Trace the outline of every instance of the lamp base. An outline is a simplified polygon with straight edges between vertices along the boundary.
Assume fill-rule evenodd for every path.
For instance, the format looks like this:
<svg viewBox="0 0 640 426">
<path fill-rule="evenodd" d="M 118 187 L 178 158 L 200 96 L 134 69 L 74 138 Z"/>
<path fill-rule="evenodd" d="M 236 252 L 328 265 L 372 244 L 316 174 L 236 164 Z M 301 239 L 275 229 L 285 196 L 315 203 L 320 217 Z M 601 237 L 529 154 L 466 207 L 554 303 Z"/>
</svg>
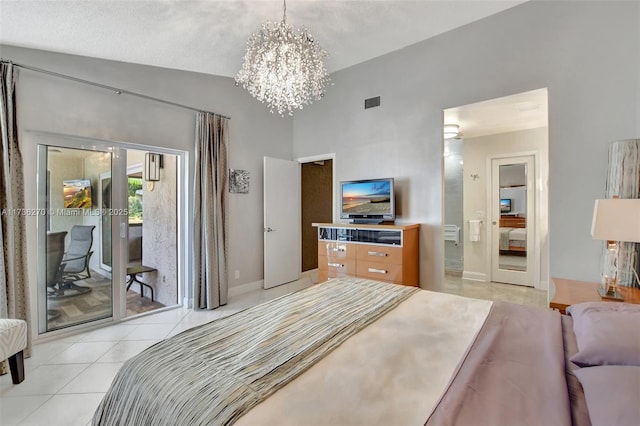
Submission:
<svg viewBox="0 0 640 426">
<path fill-rule="evenodd" d="M 605 289 L 599 288 L 598 291 L 602 299 L 618 301 L 624 301 L 624 298 L 621 293 L 620 293 L 616 290 L 615 290 L 611 292 L 606 291 Z"/>
</svg>

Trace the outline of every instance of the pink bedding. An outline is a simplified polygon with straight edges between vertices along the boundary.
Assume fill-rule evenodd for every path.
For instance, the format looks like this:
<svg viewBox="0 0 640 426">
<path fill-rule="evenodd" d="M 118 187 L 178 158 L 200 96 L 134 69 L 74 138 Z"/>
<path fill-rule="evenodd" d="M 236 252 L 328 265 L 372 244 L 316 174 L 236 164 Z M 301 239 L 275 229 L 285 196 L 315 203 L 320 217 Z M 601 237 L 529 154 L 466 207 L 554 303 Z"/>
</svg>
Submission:
<svg viewBox="0 0 640 426">
<path fill-rule="evenodd" d="M 427 426 L 524 425 L 564 426 L 572 424 L 565 372 L 565 362 L 561 316 L 559 312 L 495 301 L 487 320 L 458 371 L 451 385 L 426 423 Z"/>
</svg>

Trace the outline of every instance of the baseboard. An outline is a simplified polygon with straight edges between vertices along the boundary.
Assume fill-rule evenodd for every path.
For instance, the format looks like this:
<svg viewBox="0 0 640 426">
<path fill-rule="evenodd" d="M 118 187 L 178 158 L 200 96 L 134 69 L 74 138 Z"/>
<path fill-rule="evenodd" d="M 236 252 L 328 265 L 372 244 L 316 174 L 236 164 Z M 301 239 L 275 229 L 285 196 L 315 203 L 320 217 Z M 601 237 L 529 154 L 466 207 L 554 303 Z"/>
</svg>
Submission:
<svg viewBox="0 0 640 426">
<path fill-rule="evenodd" d="M 228 298 L 234 297 L 253 291 L 259 290 L 263 288 L 263 280 L 259 280 L 257 281 L 251 282 L 228 288 Z"/>
<path fill-rule="evenodd" d="M 548 291 L 549 289 L 549 282 L 547 281 L 540 281 L 538 286 L 534 287 L 540 290 L 543 290 Z"/>
<path fill-rule="evenodd" d="M 461 278 L 469 280 L 487 282 L 487 277 L 485 273 L 481 273 L 466 271 L 464 271 Z"/>
<path fill-rule="evenodd" d="M 314 283 L 314 284 L 318 282 L 318 268 L 310 270 L 301 273 L 300 275 L 300 279 L 307 279 L 311 281 L 309 282 Z"/>
</svg>

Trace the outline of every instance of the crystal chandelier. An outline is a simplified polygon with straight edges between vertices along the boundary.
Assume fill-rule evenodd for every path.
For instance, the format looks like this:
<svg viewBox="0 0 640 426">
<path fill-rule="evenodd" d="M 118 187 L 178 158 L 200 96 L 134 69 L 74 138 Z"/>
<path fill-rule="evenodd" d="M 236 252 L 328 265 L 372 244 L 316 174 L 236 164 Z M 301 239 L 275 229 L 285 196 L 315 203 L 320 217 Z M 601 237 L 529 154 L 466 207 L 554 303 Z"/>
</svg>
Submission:
<svg viewBox="0 0 640 426">
<path fill-rule="evenodd" d="M 294 30 L 286 21 L 286 0 L 283 3 L 283 18 L 281 22 L 265 21 L 259 33 L 253 33 L 249 39 L 243 65 L 236 77 L 236 85 L 241 84 L 254 97 L 267 105 L 272 112 L 276 111 L 282 116 L 286 110 L 292 116 L 294 109 L 302 109 L 304 105 L 320 99 L 324 94 L 324 87 L 330 80 L 323 61 L 327 54 L 315 40 L 305 27 Z"/>
</svg>

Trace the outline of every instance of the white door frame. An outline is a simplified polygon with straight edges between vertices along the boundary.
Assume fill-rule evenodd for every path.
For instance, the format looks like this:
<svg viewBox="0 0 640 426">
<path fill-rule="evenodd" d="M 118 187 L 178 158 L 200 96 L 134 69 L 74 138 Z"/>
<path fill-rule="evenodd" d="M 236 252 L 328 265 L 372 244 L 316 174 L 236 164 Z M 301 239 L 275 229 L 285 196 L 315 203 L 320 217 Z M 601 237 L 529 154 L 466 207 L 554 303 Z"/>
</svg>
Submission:
<svg viewBox="0 0 640 426">
<path fill-rule="evenodd" d="M 532 278 L 534 288 L 547 290 L 542 285 L 540 280 L 541 276 L 540 265 L 541 267 L 540 252 L 541 243 L 540 240 L 540 207 L 541 189 L 538 183 L 541 175 L 540 153 L 537 151 L 523 151 L 500 154 L 494 154 L 486 157 L 486 174 L 487 178 L 486 187 L 487 225 L 485 228 L 485 269 L 487 272 L 487 281 L 493 281 L 492 272 L 492 236 L 493 224 L 491 223 L 494 219 L 492 216 L 492 163 L 494 159 L 514 158 L 519 157 L 533 156 L 534 166 L 534 172 L 532 190 L 534 190 L 534 220 L 533 239 L 532 243 L 533 253 L 533 265 Z M 530 218 L 527 218 L 527 222 L 530 223 Z"/>
</svg>

